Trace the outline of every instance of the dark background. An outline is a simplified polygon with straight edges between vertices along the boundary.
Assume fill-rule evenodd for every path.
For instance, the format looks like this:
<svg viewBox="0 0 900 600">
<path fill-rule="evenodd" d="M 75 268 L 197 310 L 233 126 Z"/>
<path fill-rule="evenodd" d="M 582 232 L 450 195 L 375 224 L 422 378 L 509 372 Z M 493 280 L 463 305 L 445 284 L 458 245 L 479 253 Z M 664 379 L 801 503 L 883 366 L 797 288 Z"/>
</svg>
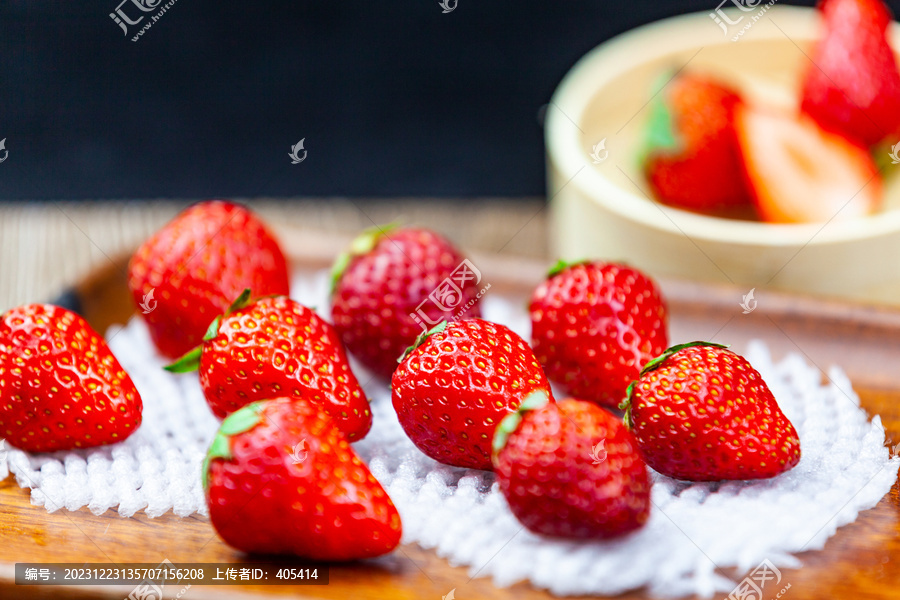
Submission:
<svg viewBox="0 0 900 600">
<path fill-rule="evenodd" d="M 125 35 L 109 16 L 120 0 L 48 2 L 37 0 L 0 0 L 0 139 L 7 138 L 8 160 L 0 165 L 0 199 L 112 199 L 121 198 L 291 196 L 531 196 L 544 194 L 543 140 L 538 113 L 572 63 L 598 43 L 638 25 L 684 12 L 715 10 L 718 0 L 609 0 L 521 1 L 461 0 L 453 12 L 443 15 L 437 0 L 348 2 L 307 0 L 285 2 L 180 0 L 135 43 L 130 40 L 150 16 Z M 292 166 L 287 153 L 300 138 L 306 138 L 307 160 Z M 134 18 L 142 14 L 129 3 L 122 8 Z"/>
</svg>

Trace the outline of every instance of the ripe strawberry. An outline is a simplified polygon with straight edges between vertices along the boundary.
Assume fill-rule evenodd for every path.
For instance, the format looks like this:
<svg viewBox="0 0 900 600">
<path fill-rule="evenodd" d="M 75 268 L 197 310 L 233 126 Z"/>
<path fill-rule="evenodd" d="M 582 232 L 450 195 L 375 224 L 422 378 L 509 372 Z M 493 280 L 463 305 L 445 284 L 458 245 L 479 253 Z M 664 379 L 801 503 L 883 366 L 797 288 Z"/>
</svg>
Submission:
<svg viewBox="0 0 900 600">
<path fill-rule="evenodd" d="M 660 292 L 652 280 L 637 270 L 623 265 L 601 262 L 566 263 L 561 261 L 550 271 L 548 279 L 535 290 L 529 307 L 532 323 L 532 336 L 534 351 L 549 378 L 563 387 L 569 395 L 615 408 L 624 397 L 627 387 L 638 375 L 643 365 L 667 347 L 667 309 Z"/>
<path fill-rule="evenodd" d="M 98 446 L 123 441 L 140 426 L 142 413 L 141 397 L 128 374 L 124 371 L 104 340 L 79 316 L 60 307 L 34 304 L 11 309 L 0 318 L 0 436 L 16 447 L 33 452 L 46 452 Z"/>
<path fill-rule="evenodd" d="M 246 288 L 251 288 L 254 297 L 289 294 L 288 274 L 285 259 L 275 239 L 262 222 L 245 207 L 222 201 L 208 201 L 190 207 L 151 237 L 137 250 L 129 265 L 128 281 L 135 303 L 141 307 L 153 341 L 162 354 L 170 358 L 176 358 L 198 345 L 213 318 L 225 311 L 231 302 Z"/>
<path fill-rule="evenodd" d="M 491 442 L 495 428 L 503 417 L 515 411 L 523 399 L 532 391 L 541 390 L 550 395 L 549 383 L 531 350 L 522 338 L 505 326 L 477 319 L 469 319 L 450 323 L 441 323 L 416 341 L 416 347 L 410 348 L 392 377 L 392 402 L 403 429 L 420 450 L 437 461 L 456 466 L 489 470 L 491 466 Z"/>
<path fill-rule="evenodd" d="M 504 418 L 494 436 L 494 464 L 500 489 L 517 519 L 534 533 L 571 538 L 598 539 L 614 537 L 638 529 L 648 520 L 650 507 L 650 483 L 648 473 L 633 437 L 620 420 L 605 410 L 589 402 L 569 399 L 553 403 L 543 391 L 536 391 L 525 400 L 516 412 Z"/>
<path fill-rule="evenodd" d="M 738 93 L 717 81 L 693 74 L 680 74 L 673 79 L 654 101 L 647 137 L 647 153 L 644 165 L 646 177 L 657 198 L 661 201 L 677 207 L 713 214 L 738 214 L 751 208 L 750 197 L 741 177 L 741 165 L 734 125 L 735 109 L 743 103 Z"/>
<path fill-rule="evenodd" d="M 765 221 L 787 223 L 824 222 L 832 219 L 844 220 L 872 213 L 881 203 L 882 191 L 881 178 L 871 157 L 865 149 L 839 135 L 827 132 L 806 116 L 794 116 L 746 108 L 738 110 L 737 123 L 745 168 L 745 175 L 759 214 Z"/>
<path fill-rule="evenodd" d="M 401 522 L 398 512 L 382 487 L 351 448 L 347 440 L 328 415 L 304 399 L 279 398 L 248 405 L 229 415 L 223 422 L 208 452 L 202 471 L 211 524 L 226 543 L 247 553 L 290 554 L 314 560 L 335 561 L 369 558 L 390 552 L 398 545 L 401 535 Z"/>
<path fill-rule="evenodd" d="M 873 146 L 887 136 L 900 132 L 900 72 L 886 32 L 891 20 L 890 9 L 880 0 L 824 0 L 818 5 L 824 20 L 824 34 L 814 47 L 811 55 L 812 61 L 808 68 L 803 82 L 801 108 L 824 128 L 836 132 L 865 146 Z"/>
<path fill-rule="evenodd" d="M 221 419 L 250 402 L 276 397 L 305 398 L 326 411 L 351 441 L 362 439 L 371 428 L 372 416 L 368 402 L 350 367 L 342 345 L 332 326 L 322 319 L 312 310 L 284 296 L 267 297 L 248 304 L 250 293 L 248 288 L 223 316 L 214 320 L 202 344 L 165 369 L 174 372 L 185 372 L 199 369 L 201 387 L 214 414 Z"/>
<path fill-rule="evenodd" d="M 629 398 L 624 403 L 626 422 L 634 433 L 643 456 L 649 466 L 666 476 L 693 481 L 738 480 L 770 478 L 790 469 L 800 461 L 800 444 L 795 429 L 781 411 L 770 390 L 757 371 L 742 357 L 717 344 L 693 342 L 671 348 L 647 365 L 629 391 Z"/>
<path fill-rule="evenodd" d="M 397 360 L 422 331 L 464 310 L 467 318 L 480 317 L 480 309 L 475 300 L 481 275 L 446 239 L 431 231 L 423 229 L 397 229 L 387 226 L 366 231 L 353 242 L 350 252 L 339 257 L 334 269 L 332 319 L 348 350 L 381 377 L 390 377 L 397 365 Z"/>
</svg>

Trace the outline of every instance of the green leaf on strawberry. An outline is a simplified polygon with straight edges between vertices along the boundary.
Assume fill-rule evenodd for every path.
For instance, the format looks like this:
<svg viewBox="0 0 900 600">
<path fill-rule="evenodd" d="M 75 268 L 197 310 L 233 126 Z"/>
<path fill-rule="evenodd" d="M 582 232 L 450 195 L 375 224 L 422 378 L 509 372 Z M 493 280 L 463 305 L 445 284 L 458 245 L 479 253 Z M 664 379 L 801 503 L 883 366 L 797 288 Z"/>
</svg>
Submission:
<svg viewBox="0 0 900 600">
<path fill-rule="evenodd" d="M 726 349 L 730 346 L 711 342 L 703 341 L 695 341 L 672 346 L 660 355 L 648 362 L 641 371 L 639 375 L 643 375 L 657 368 L 668 358 L 677 352 L 685 348 L 706 346 L 718 348 Z"/>
<path fill-rule="evenodd" d="M 413 343 L 404 352 L 396 361 L 400 363 L 411 353 L 425 342 L 429 337 L 446 329 L 448 322 L 446 321 L 442 321 L 432 328 L 419 334 Z"/>
<path fill-rule="evenodd" d="M 231 450 L 231 436 L 248 431 L 262 421 L 261 413 L 263 401 L 252 403 L 230 414 L 223 420 L 203 461 L 201 473 L 204 490 L 208 489 L 208 474 L 210 461 L 216 458 L 230 459 L 232 455 Z"/>
<path fill-rule="evenodd" d="M 243 308 L 250 304 L 251 290 L 247 287 L 232 303 L 228 308 L 223 315 L 217 316 L 210 324 L 207 331 L 203 337 L 203 341 L 209 341 L 215 338 L 218 334 L 222 319 Z M 203 345 L 202 343 L 185 354 L 175 362 L 169 365 L 164 366 L 164 370 L 174 373 L 185 373 L 195 371 L 199 368 Z"/>
<path fill-rule="evenodd" d="M 391 223 L 381 226 L 377 225 L 365 230 L 352 240 L 348 251 L 340 253 L 332 267 L 330 293 L 333 295 L 338 283 L 351 262 L 355 257 L 364 255 L 372 251 L 375 247 L 380 239 L 398 227 L 399 223 Z"/>
<path fill-rule="evenodd" d="M 492 443 L 492 450 L 495 457 L 505 446 L 510 434 L 516 430 L 522 421 L 524 414 L 529 411 L 538 409 L 547 404 L 550 400 L 549 396 L 544 390 L 536 390 L 524 399 L 516 411 L 503 418 L 495 431 Z"/>
</svg>

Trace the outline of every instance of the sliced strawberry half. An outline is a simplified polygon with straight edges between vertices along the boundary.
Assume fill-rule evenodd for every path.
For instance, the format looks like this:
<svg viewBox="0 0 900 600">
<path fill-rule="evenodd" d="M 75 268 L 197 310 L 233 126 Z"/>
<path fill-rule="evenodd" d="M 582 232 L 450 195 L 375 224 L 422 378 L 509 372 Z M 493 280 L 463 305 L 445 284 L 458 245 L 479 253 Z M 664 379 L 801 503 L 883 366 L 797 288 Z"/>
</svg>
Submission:
<svg viewBox="0 0 900 600">
<path fill-rule="evenodd" d="M 872 213 L 880 204 L 882 194 L 880 174 L 866 149 L 839 135 L 824 130 L 806 115 L 795 116 L 743 106 L 736 114 L 736 124 L 745 170 L 745 176 L 759 214 L 764 221 L 786 223 L 823 222 L 833 218 L 843 220 Z"/>
<path fill-rule="evenodd" d="M 644 168 L 649 183 L 659 201 L 678 207 L 706 213 L 721 214 L 750 208 L 749 194 L 740 175 L 741 164 L 734 124 L 735 109 L 742 104 L 741 97 L 732 89 L 714 80 L 693 74 L 680 74 L 672 80 L 654 102 L 646 140 L 646 156 Z"/>
<path fill-rule="evenodd" d="M 886 30 L 892 20 L 889 8 L 880 0 L 824 0 L 818 5 L 824 20 L 824 34 L 816 44 L 811 54 L 812 64 L 808 67 L 803 84 L 801 108 L 823 127 L 842 134 L 866 146 L 873 146 L 887 136 L 900 132 L 900 75 L 894 53 L 887 39 Z"/>
</svg>

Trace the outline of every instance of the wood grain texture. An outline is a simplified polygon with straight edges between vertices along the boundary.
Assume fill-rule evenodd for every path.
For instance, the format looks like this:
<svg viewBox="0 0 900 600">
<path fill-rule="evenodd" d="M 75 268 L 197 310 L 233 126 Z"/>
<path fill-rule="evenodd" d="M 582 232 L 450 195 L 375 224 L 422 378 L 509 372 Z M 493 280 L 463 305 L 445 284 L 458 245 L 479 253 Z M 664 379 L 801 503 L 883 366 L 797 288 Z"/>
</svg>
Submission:
<svg viewBox="0 0 900 600">
<path fill-rule="evenodd" d="M 749 338 L 764 338 L 778 358 L 788 352 L 799 352 L 823 370 L 823 381 L 829 364 L 841 364 L 850 375 L 868 413 L 881 415 L 889 436 L 900 440 L 900 312 L 780 294 L 758 293 L 758 309 L 746 316 L 738 305 L 745 290 L 664 280 L 662 285 L 670 304 L 672 340 L 711 339 L 734 344 L 739 351 Z M 123 598 L 131 589 L 118 587 L 20 588 L 11 583 L 13 562 L 159 562 L 166 558 L 174 562 L 238 562 L 246 558 L 224 545 L 216 536 L 205 517 L 181 519 L 170 514 L 153 520 L 141 514 L 126 520 L 111 512 L 96 517 L 86 510 L 48 514 L 43 508 L 30 506 L 27 493 L 8 480 L 0 485 L 0 598 L 42 597 L 51 598 Z M 485 578 L 470 579 L 467 569 L 452 567 L 433 553 L 408 544 L 388 557 L 360 564 L 333 566 L 329 587 L 193 587 L 184 598 L 266 598 L 270 597 L 378 599 L 393 598 L 440 598 L 455 587 L 457 599 L 549 600 L 549 595 L 526 584 L 498 590 Z M 798 600 L 832 598 L 897 599 L 900 582 L 900 500 L 896 483 L 891 493 L 828 541 L 824 550 L 802 553 L 803 569 L 783 570 L 784 582 L 792 585 L 785 597 Z M 128 318 L 132 311 L 122 275 L 121 259 L 113 258 L 106 268 L 85 279 L 79 289 L 86 315 L 99 329 Z M 495 252 L 475 253 L 471 257 L 492 284 L 492 291 L 528 296 L 550 262 L 506 257 Z M 296 265 L 312 268 L 325 267 L 348 239 L 321 232 L 280 230 Z M 638 591 L 619 598 L 644 599 L 648 596 Z M 739 579 L 743 574 L 728 572 Z"/>
<path fill-rule="evenodd" d="M 4 265 L 0 272 L 0 312 L 24 303 L 50 300 L 65 287 L 75 285 L 99 267 L 113 265 L 116 259 L 136 246 L 192 201 L 113 202 L 0 203 L 0 256 Z M 394 222 L 436 228 L 464 249 L 542 258 L 547 252 L 546 216 L 544 200 L 535 198 L 432 199 L 424 198 L 390 199 L 296 198 L 242 200 L 283 232 L 282 242 L 289 247 L 296 239 L 321 238 L 329 246 L 328 238 L 344 239 L 367 227 Z"/>
</svg>

